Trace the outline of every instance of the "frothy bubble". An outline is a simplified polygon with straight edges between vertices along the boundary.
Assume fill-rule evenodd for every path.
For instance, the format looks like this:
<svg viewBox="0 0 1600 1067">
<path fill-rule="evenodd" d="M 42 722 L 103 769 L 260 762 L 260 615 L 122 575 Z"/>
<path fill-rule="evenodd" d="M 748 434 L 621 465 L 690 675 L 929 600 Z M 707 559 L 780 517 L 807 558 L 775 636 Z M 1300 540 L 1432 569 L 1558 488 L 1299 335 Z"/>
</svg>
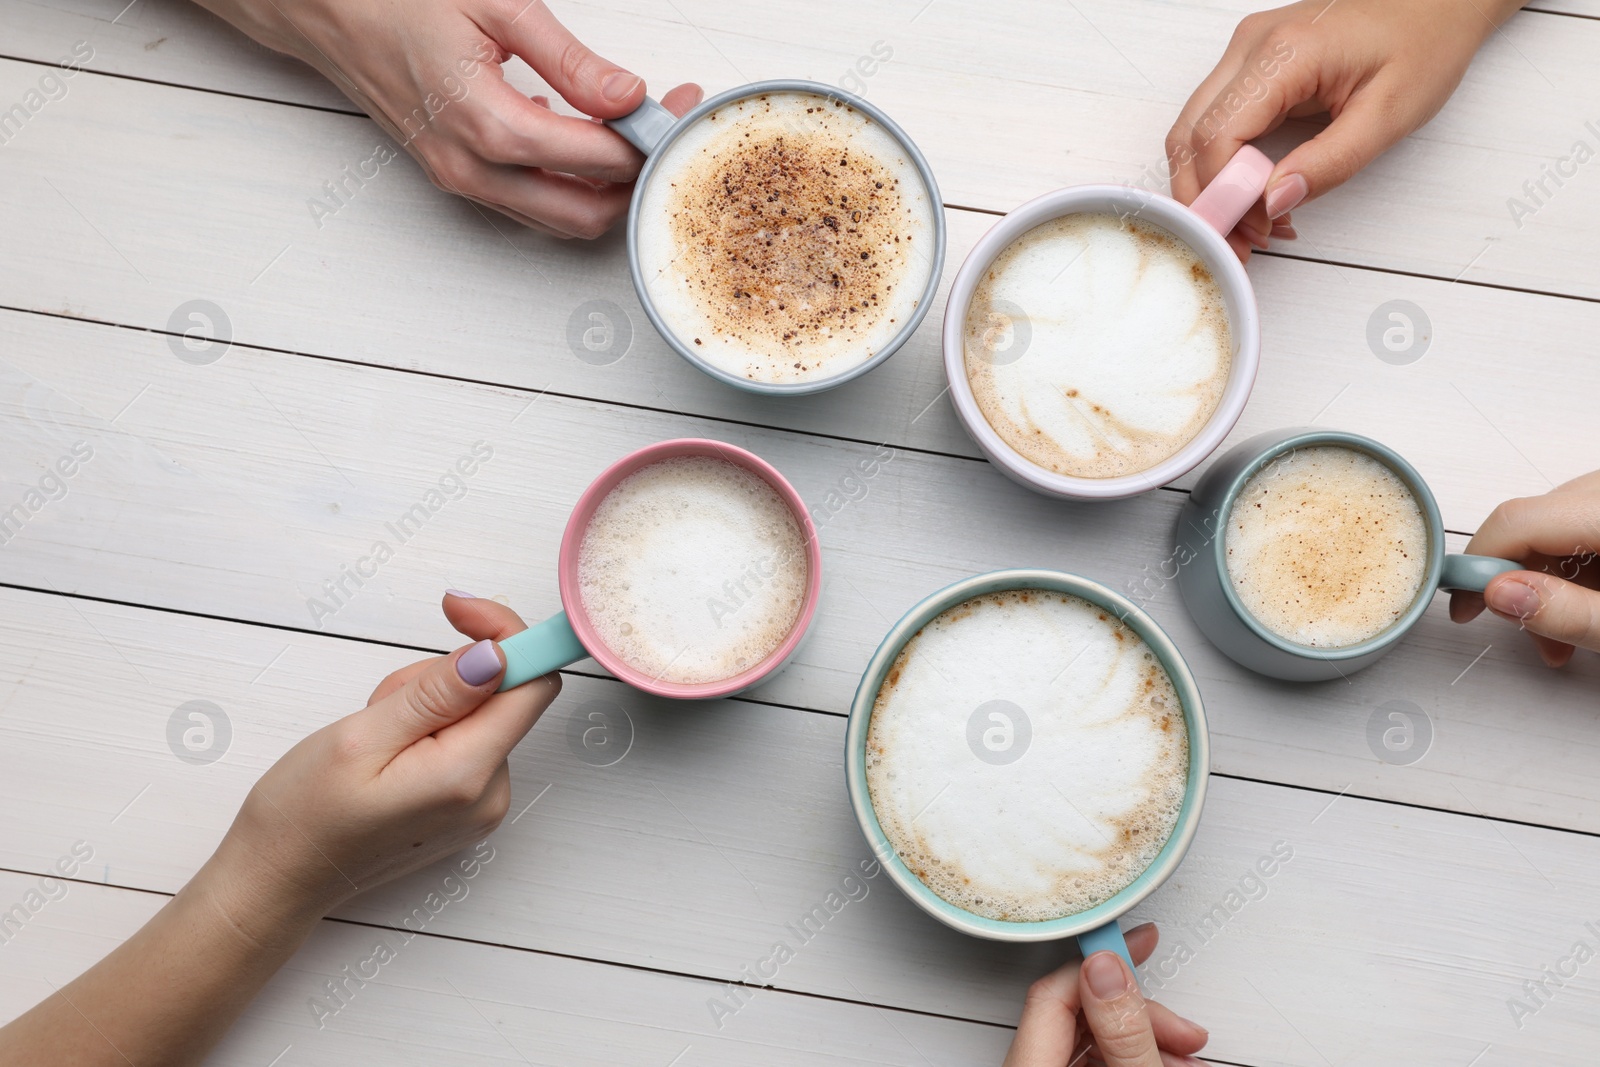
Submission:
<svg viewBox="0 0 1600 1067">
<path fill-rule="evenodd" d="M 930 275 L 940 206 L 933 203 L 910 155 L 889 131 L 841 100 L 803 92 L 774 92 L 731 102 L 701 119 L 666 148 L 640 203 L 637 250 L 651 300 L 673 334 L 714 366 L 753 382 L 786 383 L 831 377 L 864 363 L 890 342 L 914 313 Z"/>
<path fill-rule="evenodd" d="M 996 257 L 974 291 L 965 322 L 965 368 L 974 397 L 986 421 L 1009 446 L 1036 465 L 1065 476 L 1109 479 L 1150 469 L 1178 452 L 1205 427 L 1221 402 L 1232 364 L 1233 341 L 1221 287 L 1191 247 L 1165 230 L 1146 221 L 1106 213 L 1075 213 L 1045 222 L 1023 234 Z"/>
<path fill-rule="evenodd" d="M 585 612 L 603 643 L 627 665 L 655 679 L 677 683 L 700 684 L 730 678 L 760 664 L 784 643 L 796 624 L 808 591 L 809 565 L 803 531 L 788 504 L 769 483 L 738 464 L 706 455 L 659 460 L 625 477 L 598 505 L 581 542 L 578 565 L 579 592 Z"/>
<path fill-rule="evenodd" d="M 1187 728 L 1175 687 L 1153 652 L 1130 628 L 1103 609 L 1078 597 L 1049 591 L 1014 590 L 977 597 L 949 609 L 924 626 L 895 659 L 875 702 L 867 738 L 867 780 L 874 811 L 895 852 L 935 894 L 974 914 L 1015 922 L 1044 921 L 1078 913 L 1102 903 L 1132 883 L 1159 854 L 1177 824 L 1187 785 L 1189 746 Z M 978 757 L 967 737 L 972 709 L 1001 700 L 1026 711 L 1031 734 L 1024 755 L 1007 763 Z"/>
<path fill-rule="evenodd" d="M 1364 452 L 1336 446 L 1316 446 L 1283 455 L 1254 475 L 1237 495 L 1230 512 L 1224 548 L 1229 577 L 1244 608 L 1272 632 L 1301 645 L 1324 648 L 1350 647 L 1376 636 L 1405 614 L 1415 601 L 1427 571 L 1428 527 L 1420 504 L 1401 478 L 1388 466 Z"/>
</svg>

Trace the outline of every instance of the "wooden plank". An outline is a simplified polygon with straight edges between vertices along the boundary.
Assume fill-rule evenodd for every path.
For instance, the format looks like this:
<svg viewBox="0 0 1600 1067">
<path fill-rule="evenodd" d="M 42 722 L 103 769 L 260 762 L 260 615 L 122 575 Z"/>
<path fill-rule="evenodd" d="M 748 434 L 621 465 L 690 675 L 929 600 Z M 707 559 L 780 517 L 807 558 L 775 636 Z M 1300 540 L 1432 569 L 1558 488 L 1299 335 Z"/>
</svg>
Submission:
<svg viewBox="0 0 1600 1067">
<path fill-rule="evenodd" d="M 1007 946 L 965 938 L 925 917 L 882 879 L 858 877 L 867 852 L 848 808 L 839 774 L 843 718 L 726 700 L 687 707 L 639 697 L 612 681 L 575 677 L 513 757 L 513 816 L 491 840 L 495 852 L 464 896 L 426 919 L 425 932 L 718 979 L 761 968 L 782 940 L 795 954 L 771 976 L 777 987 L 1003 1024 L 1015 1022 L 1026 982 L 1063 957 L 1062 945 Z M 1585 1062 L 1600 991 L 1591 963 L 1516 1026 L 1508 1002 L 1582 940 L 1597 942 L 1592 887 L 1600 871 L 1600 840 L 1581 835 L 1215 776 L 1200 833 L 1180 874 L 1135 913 L 1165 924 L 1169 941 L 1145 976 L 1168 1004 L 1211 1027 L 1216 1057 L 1245 1064 L 1409 1064 L 1459 1067 L 1491 1045 L 1485 1064 Z M 86 877 L 170 893 L 202 861 L 253 779 L 303 732 L 360 703 L 371 682 L 408 655 L 383 646 L 7 590 L 0 703 L 0 800 L 9 816 L 0 844 L 0 867 L 41 872 L 78 839 L 96 850 Z M 469 996 L 544 1005 L 558 979 L 525 980 L 466 952 L 394 977 L 394 985 L 439 992 L 446 974 Z M 174 758 L 165 727 L 176 706 L 209 699 L 231 720 L 231 743 L 220 759 L 200 766 Z M 350 903 L 341 916 L 394 929 L 442 882 L 437 866 Z M 568 739 L 597 703 L 633 725 L 626 756 L 605 766 Z M 398 1008 L 448 1030 L 472 1019 L 443 1001 L 406 999 Z M 0 950 L 0 966 L 31 981 L 5 994 L 13 1006 L 37 994 L 39 967 L 12 963 L 21 940 Z M 274 1019 L 305 1020 L 305 978 L 294 978 L 267 1011 Z M 360 998 L 337 1022 L 365 1035 L 384 1032 L 390 1009 L 371 1015 Z M 709 1025 L 711 991 L 699 985 L 672 1026 Z M 846 899 L 802 938 L 797 925 L 833 892 Z M 1488 785 L 1458 777 L 1453 788 L 1471 807 L 1487 807 Z M 630 1018 L 626 996 L 595 996 L 594 1013 Z M 343 946 L 308 969 L 328 975 L 353 955 Z M 62 910 L 61 929 L 86 938 L 98 928 Z M 721 1031 L 746 1039 L 743 1009 Z M 42 972 L 57 980 L 81 964 L 57 962 Z M 584 990 L 626 979 L 609 970 Z M 366 946 L 372 930 L 339 943 Z"/>
<path fill-rule="evenodd" d="M 590 246 L 549 242 L 505 224 L 498 231 L 469 205 L 433 190 L 408 163 L 390 164 L 319 230 L 305 205 L 342 167 L 368 157 L 377 141 L 364 120 L 85 75 L 5 149 L 17 167 L 1 177 L 0 224 L 19 237 L 0 248 L 0 304 L 178 332 L 190 325 L 180 309 L 201 298 L 221 308 L 230 336 L 242 342 L 650 407 L 971 456 L 977 454 L 949 407 L 939 346 L 942 299 L 911 343 L 882 369 L 843 390 L 799 401 L 747 397 L 712 381 L 675 356 L 655 335 L 631 294 L 620 240 Z M 1450 527 L 1469 532 L 1502 499 L 1539 492 L 1592 466 L 1586 394 L 1580 389 L 1550 390 L 1550 380 L 1583 380 L 1600 305 L 1260 256 L 1251 264 L 1263 313 L 1264 359 L 1256 394 L 1235 436 L 1309 420 L 1371 434 L 1400 449 L 1435 483 Z M 1427 349 L 1410 365 L 1390 365 L 1376 356 L 1368 336 L 1388 326 L 1386 307 L 1409 300 L 1426 318 Z M 599 366 L 568 342 L 599 313 L 632 338 L 621 359 Z M 993 217 L 951 210 L 950 276 Z M 0 62 L 0 93 L 16 91 L 38 68 Z M 1508 373 L 1507 353 L 1535 353 L 1540 374 Z M 193 153 L 193 130 L 220 142 Z M 225 191 L 198 201 L 185 190 L 196 187 Z M 112 188 L 94 176 L 118 173 Z"/>
<path fill-rule="evenodd" d="M 726 990 L 722 983 L 422 935 L 412 935 L 327 920 L 257 998 L 207 1063 L 218 1065 L 387 1063 L 420 1065 L 541 1063 L 613 1065 L 619 1062 L 680 1065 L 774 1063 L 970 1064 L 999 1061 L 1011 1036 L 1006 1028 L 766 990 L 752 990 L 748 1003 L 718 1029 L 705 1002 Z M 0 947 L 0 1019 L 10 1019 L 80 972 L 126 937 L 161 906 L 166 897 L 89 883 L 52 882 L 47 904 Z M 0 871 L 0 900 L 11 902 L 38 888 L 38 878 Z M 451 889 L 463 907 L 479 884 L 458 877 Z M 373 961 L 379 943 L 390 953 Z M 339 997 L 328 994 L 329 982 L 343 991 Z"/>
<path fill-rule="evenodd" d="M 0 581 L 429 648 L 454 646 L 435 605 L 446 585 L 507 598 L 532 620 L 556 608 L 555 556 L 568 509 L 591 479 L 616 456 L 655 440 L 690 435 L 719 437 L 756 450 L 786 473 L 819 516 L 826 560 L 824 609 L 807 644 L 787 671 L 757 691 L 762 699 L 835 712 L 846 709 L 862 666 L 894 618 L 931 591 L 966 575 L 1005 566 L 1049 566 L 1079 572 L 1139 597 L 1186 652 L 1212 705 L 1218 770 L 1470 812 L 1455 784 L 1470 779 L 1487 813 L 1549 825 L 1600 831 L 1600 803 L 1591 774 L 1597 743 L 1589 719 L 1600 662 L 1586 654 L 1565 672 L 1547 671 L 1512 627 L 1489 617 L 1464 627 L 1448 623 L 1442 597 L 1396 653 L 1346 682 L 1299 687 L 1259 679 L 1220 656 L 1190 622 L 1173 588 L 1160 581 L 1181 496 L 1167 491 L 1115 505 L 1084 507 L 1045 500 L 972 460 L 884 451 L 868 446 L 324 361 L 233 349 L 217 364 L 196 368 L 173 357 L 164 337 L 34 316 L 11 317 L 43 330 L 14 348 L 29 357 L 0 380 L 1 499 L 10 507 L 79 439 L 90 442 L 95 454 L 0 552 Z M 1376 707 L 1407 699 L 1433 719 L 1439 740 L 1425 762 L 1402 768 L 1376 759 L 1365 732 Z M 480 440 L 494 450 L 459 498 L 445 501 L 422 530 L 390 530 Z M 359 589 L 341 571 L 372 555 L 379 540 L 394 553 Z"/>
<path fill-rule="evenodd" d="M 739 5 L 698 1 L 682 7 L 656 0 L 617 0 L 601 5 L 561 5 L 558 12 L 582 38 L 663 86 L 697 78 L 715 91 L 758 78 L 805 76 L 835 83 L 878 40 L 895 54 L 865 82 L 868 95 L 900 120 L 930 155 L 948 203 L 1002 211 L 1057 185 L 1136 178 L 1163 161 L 1162 141 L 1183 102 L 1212 67 L 1241 15 L 1271 3 L 1172 4 L 1102 0 L 1064 6 L 1036 0 L 998 21 L 976 0 L 944 0 L 919 12 L 898 4 L 764 12 L 758 28 Z M 1583 166 L 1565 189 L 1547 183 L 1543 195 L 1522 190 L 1581 139 L 1600 147 L 1600 135 L 1589 130 L 1599 74 L 1588 60 L 1600 43 L 1596 20 L 1521 13 L 1490 41 L 1455 97 L 1428 127 L 1380 160 L 1357 181 L 1299 213 L 1300 253 L 1322 259 L 1600 298 L 1600 280 L 1584 238 L 1600 218 L 1600 200 L 1579 188 L 1595 180 Z M 102 68 L 167 81 L 344 106 L 282 60 L 238 39 L 230 45 L 212 17 L 166 0 L 108 30 L 113 4 L 70 0 L 72 15 L 25 15 L 19 54 L 51 63 L 77 38 L 96 42 Z M 1276 154 L 1316 129 L 1296 122 L 1268 143 Z M 1048 45 L 1018 50 L 1017 24 Z M 537 81 L 520 70 L 517 82 L 531 89 Z M 1517 197 L 1532 214 L 1511 210 Z"/>
</svg>

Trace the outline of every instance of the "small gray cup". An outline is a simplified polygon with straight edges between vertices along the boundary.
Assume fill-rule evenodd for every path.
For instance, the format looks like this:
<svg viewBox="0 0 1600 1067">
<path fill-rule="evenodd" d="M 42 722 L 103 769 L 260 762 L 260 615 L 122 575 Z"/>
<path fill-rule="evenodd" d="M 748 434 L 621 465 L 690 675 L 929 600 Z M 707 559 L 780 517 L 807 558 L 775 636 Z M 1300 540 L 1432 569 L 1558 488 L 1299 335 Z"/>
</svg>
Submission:
<svg viewBox="0 0 1600 1067">
<path fill-rule="evenodd" d="M 1422 616 L 1438 589 L 1481 592 L 1494 576 L 1523 568 L 1520 563 L 1491 557 L 1445 553 L 1442 517 L 1434 496 L 1417 471 L 1394 451 L 1371 439 L 1351 433 L 1309 428 L 1289 428 L 1256 435 L 1234 447 L 1207 470 L 1181 510 L 1177 533 L 1178 585 L 1188 611 L 1202 632 L 1227 656 L 1259 674 L 1292 681 L 1320 681 L 1345 676 L 1369 665 L 1389 651 Z M 1298 644 L 1268 629 L 1247 610 L 1235 591 L 1226 566 L 1225 529 L 1236 497 L 1252 477 L 1277 459 L 1297 449 L 1332 445 L 1367 453 L 1398 475 L 1419 502 L 1428 528 L 1428 558 L 1423 582 L 1410 608 L 1387 628 L 1364 642 L 1345 647 L 1321 648 Z"/>
<path fill-rule="evenodd" d="M 875 105 L 836 87 L 806 80 L 770 80 L 741 86 L 709 98 L 679 119 L 650 97 L 632 113 L 606 123 L 647 156 L 633 193 L 626 233 L 631 277 L 644 312 L 663 339 L 682 357 L 703 372 L 738 389 L 760 394 L 789 396 L 810 394 L 833 388 L 865 375 L 899 350 L 925 318 L 940 286 L 946 245 L 946 225 L 938 187 L 927 160 L 905 132 Z M 915 308 L 891 339 L 867 360 L 833 376 L 797 382 L 760 382 L 737 376 L 704 360 L 686 340 L 675 335 L 658 311 L 647 288 L 638 253 L 638 233 L 643 196 L 667 147 L 703 117 L 737 100 L 780 92 L 812 93 L 860 111 L 894 137 L 915 166 L 933 211 L 935 227 L 934 252 L 928 278 Z"/>
</svg>

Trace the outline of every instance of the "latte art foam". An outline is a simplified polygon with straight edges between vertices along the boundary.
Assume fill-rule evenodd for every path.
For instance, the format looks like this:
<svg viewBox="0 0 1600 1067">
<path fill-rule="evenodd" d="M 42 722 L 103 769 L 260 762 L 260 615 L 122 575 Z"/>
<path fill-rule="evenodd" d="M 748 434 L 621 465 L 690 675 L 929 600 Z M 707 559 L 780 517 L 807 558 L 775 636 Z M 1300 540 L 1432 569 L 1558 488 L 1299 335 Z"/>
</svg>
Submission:
<svg viewBox="0 0 1600 1067">
<path fill-rule="evenodd" d="M 803 608 L 809 586 L 809 566 L 803 531 L 787 503 L 769 483 L 743 467 L 719 458 L 691 456 L 659 460 L 624 478 L 598 505 L 580 545 L 578 567 L 579 591 L 584 610 L 604 645 L 630 667 L 659 681 L 698 684 L 728 679 L 760 664 L 788 638 Z"/>
<path fill-rule="evenodd" d="M 973 294 L 966 318 L 965 367 L 975 399 L 985 419 L 1006 444 L 1038 467 L 1074 478 L 1113 478 L 1147 470 L 1174 455 L 1204 428 L 1222 400 L 1232 363 L 1233 341 L 1220 286 L 1190 246 L 1156 225 L 1107 213 L 1075 213 L 1045 222 L 1022 235 L 993 260 Z"/>
<path fill-rule="evenodd" d="M 636 249 L 650 299 L 672 333 L 710 364 L 739 377 L 767 383 L 789 383 L 831 377 L 864 363 L 891 341 L 918 307 L 935 252 L 936 210 L 913 161 L 893 135 L 860 111 L 838 100 L 802 92 L 775 92 L 731 102 L 700 119 L 666 148 L 640 202 Z"/>
<path fill-rule="evenodd" d="M 1156 858 L 1176 826 L 1186 790 L 1189 757 L 1187 727 L 1175 687 L 1153 652 L 1130 628 L 1096 605 L 1075 596 L 1039 590 L 1015 590 L 976 597 L 947 610 L 923 627 L 896 658 L 875 701 L 866 744 L 866 774 L 873 809 L 892 847 L 917 877 L 942 899 L 975 914 L 1007 921 L 1042 921 L 1079 913 L 1106 901 L 1134 881 Z"/>
<path fill-rule="evenodd" d="M 1429 532 L 1426 518 L 1413 493 L 1391 468 L 1364 452 L 1336 446 L 1318 446 L 1287 453 L 1257 472 L 1237 495 L 1230 512 L 1224 550 L 1230 582 L 1246 610 L 1268 629 L 1297 644 L 1325 648 L 1350 647 L 1376 636 L 1410 610 L 1426 576 Z"/>
</svg>

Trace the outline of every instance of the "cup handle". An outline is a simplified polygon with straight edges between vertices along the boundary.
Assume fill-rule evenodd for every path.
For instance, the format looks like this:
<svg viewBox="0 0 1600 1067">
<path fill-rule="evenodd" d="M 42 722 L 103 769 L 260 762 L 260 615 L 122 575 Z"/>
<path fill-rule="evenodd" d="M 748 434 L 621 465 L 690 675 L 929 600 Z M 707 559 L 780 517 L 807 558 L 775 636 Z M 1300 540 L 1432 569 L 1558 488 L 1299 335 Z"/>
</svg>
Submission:
<svg viewBox="0 0 1600 1067">
<path fill-rule="evenodd" d="M 670 128 L 680 120 L 653 98 L 646 97 L 638 108 L 626 115 L 619 118 L 605 121 L 605 125 L 618 133 L 647 156 L 652 153 Z"/>
<path fill-rule="evenodd" d="M 581 643 L 563 611 L 499 643 L 499 647 L 505 655 L 506 669 L 498 691 L 504 691 L 590 656 Z"/>
<path fill-rule="evenodd" d="M 1076 939 L 1081 953 L 1084 959 L 1096 952 L 1104 950 L 1114 952 L 1121 956 L 1137 983 L 1139 979 L 1138 972 L 1133 962 L 1123 934 L 1117 921 L 1113 920 L 1100 927 L 1078 934 Z"/>
<path fill-rule="evenodd" d="M 1246 144 L 1240 148 L 1232 158 L 1189 207 L 1220 234 L 1226 237 L 1264 192 L 1274 166 L 1272 160 L 1253 146 Z"/>
<path fill-rule="evenodd" d="M 1439 585 L 1440 589 L 1476 592 L 1481 593 L 1491 579 L 1508 572 L 1525 569 L 1521 563 L 1494 557 L 1463 554 L 1447 554 L 1444 559 Z"/>
</svg>

